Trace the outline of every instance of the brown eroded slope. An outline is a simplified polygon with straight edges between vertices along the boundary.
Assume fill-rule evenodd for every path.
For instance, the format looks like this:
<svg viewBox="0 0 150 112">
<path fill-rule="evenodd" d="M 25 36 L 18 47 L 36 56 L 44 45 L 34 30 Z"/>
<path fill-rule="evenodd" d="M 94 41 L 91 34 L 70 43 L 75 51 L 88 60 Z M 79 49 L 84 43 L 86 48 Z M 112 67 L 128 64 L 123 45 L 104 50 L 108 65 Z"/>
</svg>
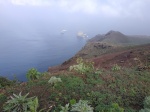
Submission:
<svg viewBox="0 0 150 112">
<path fill-rule="evenodd" d="M 83 57 L 83 58 L 94 62 L 96 64 L 94 64 L 96 68 L 106 68 L 104 69 L 110 68 L 116 64 L 123 67 L 137 67 L 137 66 L 141 67 L 145 67 L 145 65 L 149 66 L 150 64 L 150 44 L 146 44 L 146 45 L 135 46 L 127 49 L 124 48 L 117 50 L 117 47 L 115 53 L 114 50 L 110 53 L 108 53 L 102 54 L 96 57 L 84 58 L 85 57 L 78 54 L 69 60 L 65 62 L 61 65 L 54 67 L 49 68 L 49 72 L 55 72 L 68 70 L 68 68 L 72 65 L 76 63 L 76 59 L 79 57 Z"/>
<path fill-rule="evenodd" d="M 150 65 L 150 44 L 146 44 L 148 45 L 143 45 L 139 46 L 126 50 L 120 51 L 115 53 L 107 54 L 100 56 L 96 58 L 93 58 L 90 60 L 94 61 L 96 67 L 100 68 L 101 67 L 107 68 L 111 67 L 115 64 L 120 65 L 118 66 L 131 67 L 136 67 L 134 66 L 144 67 Z"/>
</svg>

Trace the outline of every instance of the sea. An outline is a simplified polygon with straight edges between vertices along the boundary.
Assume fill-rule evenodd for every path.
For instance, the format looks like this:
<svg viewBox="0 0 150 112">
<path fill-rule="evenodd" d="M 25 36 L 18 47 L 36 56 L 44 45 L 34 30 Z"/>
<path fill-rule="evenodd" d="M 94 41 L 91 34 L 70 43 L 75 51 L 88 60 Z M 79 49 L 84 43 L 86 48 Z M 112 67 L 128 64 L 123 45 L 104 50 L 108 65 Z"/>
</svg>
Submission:
<svg viewBox="0 0 150 112">
<path fill-rule="evenodd" d="M 7 31 L 0 31 L 0 76 L 5 77 L 11 80 L 16 79 L 20 81 L 26 81 L 26 74 L 28 70 L 32 68 L 36 68 L 39 72 L 46 72 L 48 69 L 50 67 L 62 64 L 65 61 L 69 59 L 75 55 L 78 51 L 82 49 L 86 42 L 86 40 L 82 38 L 77 38 L 77 37 L 76 33 L 71 33 L 67 32 L 67 31 L 63 34 L 58 31 L 54 33 L 54 32 L 49 31 L 45 32 L 34 32 L 22 33 Z"/>
</svg>

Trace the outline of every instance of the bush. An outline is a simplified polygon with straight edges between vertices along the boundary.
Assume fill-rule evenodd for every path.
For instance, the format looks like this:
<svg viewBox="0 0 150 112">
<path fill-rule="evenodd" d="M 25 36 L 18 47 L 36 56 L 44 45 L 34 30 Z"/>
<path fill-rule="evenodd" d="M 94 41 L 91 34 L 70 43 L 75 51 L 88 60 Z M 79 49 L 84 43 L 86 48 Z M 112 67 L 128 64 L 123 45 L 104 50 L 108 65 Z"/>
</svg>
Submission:
<svg viewBox="0 0 150 112">
<path fill-rule="evenodd" d="M 95 112 L 124 112 L 124 109 L 120 107 L 117 103 L 113 103 L 110 105 L 103 105 L 105 104 L 101 105 L 98 105 L 95 110 L 97 111 Z"/>
<path fill-rule="evenodd" d="M 11 86 L 13 83 L 13 82 L 7 79 L 8 78 L 0 77 L 0 88 L 3 88 L 7 86 Z"/>
<path fill-rule="evenodd" d="M 150 110 L 150 96 L 149 96 L 145 98 L 144 103 L 144 108 L 149 108 Z"/>
<path fill-rule="evenodd" d="M 26 75 L 26 76 L 29 81 L 33 81 L 34 80 L 39 79 L 39 78 L 41 74 L 41 73 L 36 70 L 35 68 L 30 68 L 32 69 L 29 69 Z"/>
<path fill-rule="evenodd" d="M 94 70 L 94 68 L 93 64 L 95 63 L 87 61 L 83 61 L 83 59 L 82 58 L 78 58 L 77 61 L 77 65 L 70 66 L 69 69 L 71 72 L 73 70 L 79 73 L 84 74 L 91 72 L 95 71 Z"/>
<path fill-rule="evenodd" d="M 145 98 L 144 103 L 144 109 L 142 109 L 138 112 L 150 112 L 150 96 L 149 96 Z"/>
<path fill-rule="evenodd" d="M 6 102 L 7 97 L 3 94 L 0 94 L 0 103 L 4 102 L 5 100 Z"/>
<path fill-rule="evenodd" d="M 68 112 L 69 110 L 69 103 L 64 106 L 66 107 L 61 106 L 61 111 L 59 112 Z"/>
<path fill-rule="evenodd" d="M 69 93 L 69 91 L 72 92 L 70 91 L 74 92 L 77 92 L 78 94 L 79 91 L 84 89 L 85 84 L 83 80 L 81 79 L 83 78 L 72 76 L 63 76 L 61 77 L 63 84 L 62 82 L 62 86 L 65 87 L 62 89 L 66 89 Z"/>
<path fill-rule="evenodd" d="M 48 83 L 52 84 L 53 86 L 57 86 L 55 85 L 59 82 L 62 82 L 61 78 L 57 78 L 54 76 L 53 76 L 49 79 Z"/>
<path fill-rule="evenodd" d="M 92 108 L 89 104 L 88 106 L 88 101 L 84 100 L 79 100 L 79 102 L 73 105 L 72 106 L 72 107 L 71 111 L 75 112 L 73 111 L 82 112 L 93 112 L 93 106 Z"/>
<path fill-rule="evenodd" d="M 33 97 L 27 98 L 27 97 L 29 93 L 25 94 L 27 95 L 22 96 L 20 91 L 19 95 L 13 94 L 14 95 L 9 97 L 12 98 L 6 102 L 3 108 L 3 111 L 6 112 L 30 112 L 28 111 L 32 112 L 36 112 L 38 107 L 38 101 L 37 97 Z"/>
</svg>

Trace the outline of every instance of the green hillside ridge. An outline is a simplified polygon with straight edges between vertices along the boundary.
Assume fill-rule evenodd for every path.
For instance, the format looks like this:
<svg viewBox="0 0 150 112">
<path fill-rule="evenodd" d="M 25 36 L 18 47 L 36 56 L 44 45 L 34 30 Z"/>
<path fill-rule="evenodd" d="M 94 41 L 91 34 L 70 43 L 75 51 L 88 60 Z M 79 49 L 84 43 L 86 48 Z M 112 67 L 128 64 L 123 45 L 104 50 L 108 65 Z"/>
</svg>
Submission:
<svg viewBox="0 0 150 112">
<path fill-rule="evenodd" d="M 67 61 L 62 64 L 55 67 L 49 68 L 48 72 L 41 73 L 37 70 L 33 68 L 28 71 L 26 75 L 28 82 L 20 82 L 16 80 L 12 81 L 2 77 L 0 77 L 0 111 L 3 112 L 54 112 L 145 112 L 149 111 L 150 99 L 150 48 L 150 44 L 139 45 L 139 43 L 132 41 L 127 36 L 119 32 L 111 31 L 104 35 L 104 39 L 101 34 L 99 40 L 97 36 L 87 42 L 87 44 L 73 57 Z M 133 42 L 132 46 L 130 45 Z"/>
</svg>

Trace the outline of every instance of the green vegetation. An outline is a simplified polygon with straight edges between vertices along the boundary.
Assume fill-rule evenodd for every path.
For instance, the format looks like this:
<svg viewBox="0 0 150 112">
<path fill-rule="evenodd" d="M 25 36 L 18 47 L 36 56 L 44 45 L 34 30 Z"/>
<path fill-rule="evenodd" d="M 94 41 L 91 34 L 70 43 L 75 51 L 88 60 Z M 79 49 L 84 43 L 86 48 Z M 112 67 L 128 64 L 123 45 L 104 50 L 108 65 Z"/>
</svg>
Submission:
<svg viewBox="0 0 150 112">
<path fill-rule="evenodd" d="M 116 64 L 112 67 L 111 71 L 112 70 L 113 71 L 117 71 L 121 69 L 121 67 Z"/>
<path fill-rule="evenodd" d="M 59 112 L 68 112 L 69 110 L 69 104 L 66 104 L 65 107 L 61 106 L 61 111 Z"/>
<path fill-rule="evenodd" d="M 10 86 L 14 84 L 14 82 L 9 80 L 6 78 L 0 76 L 0 89 L 3 88 Z"/>
<path fill-rule="evenodd" d="M 93 112 L 93 108 L 92 107 L 88 105 L 88 101 L 80 100 L 79 101 L 79 102 L 73 105 L 72 104 L 72 108 L 71 111 L 84 112 Z"/>
<path fill-rule="evenodd" d="M 89 61 L 84 60 L 80 57 L 77 61 L 77 64 L 70 67 L 70 71 L 66 71 L 62 73 L 48 75 L 46 72 L 44 76 L 35 69 L 29 70 L 27 74 L 29 81 L 24 84 L 20 84 L 5 86 L 6 89 L 2 88 L 2 94 L 0 94 L 0 105 L 5 112 L 9 112 L 15 110 L 22 112 L 67 112 L 71 111 L 82 112 L 136 112 L 140 111 L 141 112 L 145 112 L 149 111 L 150 98 L 146 96 L 150 96 L 150 71 L 148 70 L 138 71 L 134 68 L 124 68 L 116 64 L 111 68 L 106 70 L 101 68 L 101 70 L 94 68 L 94 63 Z M 26 95 L 21 95 L 21 93 L 24 94 Z M 144 108 L 143 105 L 143 100 L 144 102 Z M 8 85 L 7 83 L 4 85 Z M 12 96 L 11 99 L 9 97 Z M 5 99 L 9 98 L 9 100 Z"/>
<path fill-rule="evenodd" d="M 27 97 L 29 93 L 25 94 L 27 95 L 22 96 L 20 91 L 19 95 L 13 94 L 14 95 L 10 97 L 11 99 L 6 102 L 4 106 L 4 110 L 2 111 L 7 112 L 36 112 L 38 105 L 38 101 L 37 97 L 33 97 L 27 98 Z"/>
<path fill-rule="evenodd" d="M 33 81 L 34 80 L 39 79 L 39 78 L 41 74 L 41 73 L 36 70 L 35 68 L 31 68 L 27 73 L 26 76 L 29 81 Z"/>
<path fill-rule="evenodd" d="M 144 109 L 142 109 L 138 112 L 150 112 L 150 96 L 149 96 L 145 98 L 144 103 Z"/>
<path fill-rule="evenodd" d="M 53 76 L 49 79 L 48 83 L 52 84 L 52 85 L 56 86 L 57 83 L 62 82 L 61 79 L 62 78 L 57 78 L 54 76 Z"/>
<path fill-rule="evenodd" d="M 72 71 L 73 70 L 79 73 L 84 74 L 91 72 L 95 71 L 94 70 L 93 62 L 85 61 L 84 62 L 82 58 L 78 58 L 77 61 L 77 65 L 70 66 L 69 70 Z"/>
<path fill-rule="evenodd" d="M 71 106 L 69 109 L 69 103 L 64 106 L 66 107 L 61 106 L 61 109 L 63 109 L 59 112 L 69 112 L 69 110 L 72 112 L 93 112 L 93 108 L 89 105 L 88 106 L 88 101 L 84 100 L 79 100 L 79 102 L 72 105 Z M 70 108 L 71 108 L 71 109 L 70 110 Z"/>
<path fill-rule="evenodd" d="M 124 112 L 124 109 L 117 104 L 119 103 L 112 103 L 111 105 L 103 106 L 104 105 L 99 105 L 96 109 L 96 111 L 105 112 Z"/>
<path fill-rule="evenodd" d="M 4 102 L 7 98 L 3 93 L 1 94 L 0 95 L 0 103 Z"/>
</svg>

